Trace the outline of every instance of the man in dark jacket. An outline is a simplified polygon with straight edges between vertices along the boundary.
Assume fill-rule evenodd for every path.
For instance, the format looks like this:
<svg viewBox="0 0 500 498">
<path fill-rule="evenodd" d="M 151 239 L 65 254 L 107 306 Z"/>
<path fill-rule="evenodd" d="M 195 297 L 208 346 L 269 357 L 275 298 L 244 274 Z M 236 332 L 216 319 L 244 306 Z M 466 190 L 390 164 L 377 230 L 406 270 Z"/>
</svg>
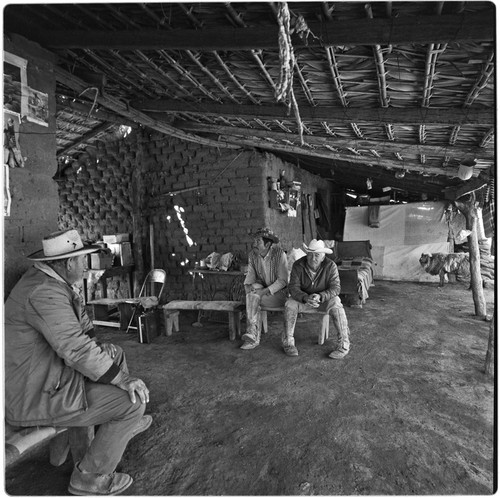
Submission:
<svg viewBox="0 0 500 498">
<path fill-rule="evenodd" d="M 109 344 L 99 345 L 94 338 L 92 325 L 82 305 L 76 286 L 83 278 L 86 254 L 97 251 L 99 246 L 84 246 L 76 229 L 50 234 L 42 243 L 43 249 L 29 256 L 35 263 L 21 278 L 11 292 L 5 304 L 5 416 L 8 423 L 18 426 L 52 426 L 79 427 L 100 426 L 81 461 L 75 463 L 68 491 L 78 495 L 97 495 L 118 494 L 130 486 L 132 479 L 128 474 L 114 472 L 130 439 L 150 426 L 152 418 L 144 413 L 149 397 L 148 389 L 142 380 L 129 375 L 123 351 L 119 347 Z"/>
<path fill-rule="evenodd" d="M 291 296 L 285 304 L 285 329 L 282 341 L 285 353 L 290 356 L 298 356 L 298 351 L 294 339 L 294 330 L 298 313 L 306 313 L 316 309 L 323 311 L 328 311 L 332 318 L 338 333 L 336 348 L 330 353 L 329 357 L 335 359 L 343 359 L 349 351 L 350 345 L 348 324 L 345 312 L 339 296 L 340 290 L 340 279 L 336 264 L 325 256 L 333 251 L 325 246 L 324 241 L 313 239 L 308 246 L 303 244 L 306 255 L 294 262 L 292 269 L 288 289 Z"/>
</svg>

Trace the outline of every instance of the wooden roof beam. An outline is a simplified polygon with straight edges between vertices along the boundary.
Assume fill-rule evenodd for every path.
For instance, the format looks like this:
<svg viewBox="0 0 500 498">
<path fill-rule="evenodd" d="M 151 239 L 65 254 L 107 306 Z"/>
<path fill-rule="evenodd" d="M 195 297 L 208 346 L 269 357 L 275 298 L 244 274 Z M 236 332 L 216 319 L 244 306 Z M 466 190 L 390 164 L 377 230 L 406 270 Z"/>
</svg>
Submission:
<svg viewBox="0 0 500 498">
<path fill-rule="evenodd" d="M 165 134 L 171 136 L 184 140 L 213 147 L 228 148 L 239 148 L 238 144 L 231 144 L 223 140 L 217 141 L 198 136 L 185 132 L 166 123 L 161 122 L 126 104 L 114 97 L 98 93 L 95 98 L 95 102 L 112 111 L 133 121 Z M 54 70 L 57 81 L 80 93 L 84 92 L 89 86 L 86 82 L 56 66 Z"/>
<path fill-rule="evenodd" d="M 114 31 L 96 30 L 30 30 L 26 34 L 21 24 L 9 24 L 10 9 L 15 9 L 17 5 L 9 5 L 4 12 L 5 19 L 4 28 L 7 33 L 11 30 L 27 35 L 44 46 L 58 49 L 73 48 L 131 50 L 137 49 L 190 50 L 205 51 L 226 50 L 278 49 L 278 26 L 264 26 L 248 28 L 211 28 L 168 31 L 152 29 Z M 495 39 L 495 13 L 492 9 L 470 14 L 426 15 L 367 19 L 350 19 L 328 22 L 308 22 L 308 27 L 315 36 L 309 38 L 308 46 L 362 45 L 418 43 L 444 43 L 464 41 L 491 41 Z M 300 46 L 304 44 L 297 35 L 293 35 L 294 45 Z"/>
<path fill-rule="evenodd" d="M 77 148 L 79 145 L 84 144 L 89 141 L 101 134 L 116 126 L 114 123 L 105 123 L 100 125 L 88 132 L 83 135 L 78 139 L 65 147 L 61 150 L 57 152 L 57 157 L 65 155 L 69 152 Z"/>
<path fill-rule="evenodd" d="M 331 124 L 342 124 L 356 122 L 368 122 L 419 125 L 424 124 L 431 125 L 435 124 L 444 125 L 478 125 L 493 126 L 495 122 L 495 110 L 482 107 L 456 108 L 392 108 L 345 108 L 326 106 L 301 107 L 301 118 L 306 121 L 316 122 L 320 123 L 324 121 Z M 194 114 L 220 116 L 251 119 L 255 118 L 277 120 L 293 120 L 286 107 L 279 105 L 251 105 L 209 104 L 191 103 L 166 100 L 137 100 L 130 103 L 135 109 L 160 113 L 173 112 L 171 113 L 186 112 Z"/>
<path fill-rule="evenodd" d="M 277 139 L 273 138 L 270 132 L 266 130 L 265 135 L 268 139 L 256 137 L 246 138 L 239 136 L 232 137 L 228 135 L 224 137 L 225 143 L 232 143 L 236 145 L 258 148 L 277 153 L 284 152 L 314 157 L 319 157 L 356 164 L 367 164 L 392 169 L 392 168 L 431 174 L 452 177 L 456 176 L 456 168 L 446 170 L 442 168 L 428 167 L 423 167 L 416 162 L 407 160 L 401 161 L 358 155 L 343 154 L 298 146 L 278 143 Z M 257 135 L 257 130 L 251 130 L 247 135 L 251 133 Z M 217 127 L 209 126 L 212 130 Z M 277 135 L 287 135 L 277 133 Z"/>
<path fill-rule="evenodd" d="M 435 156 L 442 156 L 446 155 L 452 158 L 460 160 L 467 156 L 473 156 L 477 159 L 494 160 L 494 152 L 488 152 L 482 147 L 447 147 L 432 145 L 404 143 L 400 142 L 368 140 L 346 139 L 335 137 L 306 136 L 303 141 L 307 144 L 321 146 L 329 145 L 333 147 L 346 149 L 351 148 L 357 150 L 375 150 L 381 154 L 393 154 L 398 153 L 406 155 L 417 155 L 421 154 Z M 208 125 L 199 123 L 183 122 L 175 122 L 176 127 L 187 131 L 219 134 L 225 136 L 253 136 L 261 138 L 271 138 L 277 140 L 287 140 L 291 142 L 300 142 L 299 134 L 266 131 L 249 128 L 240 128 L 229 126 Z M 374 158 L 366 157 L 367 162 Z"/>
</svg>

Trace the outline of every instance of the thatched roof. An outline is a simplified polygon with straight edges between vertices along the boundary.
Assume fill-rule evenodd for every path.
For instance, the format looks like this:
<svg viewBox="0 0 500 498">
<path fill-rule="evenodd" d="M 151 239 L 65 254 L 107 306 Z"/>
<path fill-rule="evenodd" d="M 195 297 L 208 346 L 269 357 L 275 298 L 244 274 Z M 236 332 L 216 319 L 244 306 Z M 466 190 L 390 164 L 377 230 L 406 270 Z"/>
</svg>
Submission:
<svg viewBox="0 0 500 498">
<path fill-rule="evenodd" d="M 444 198 L 444 187 L 462 184 L 456 176 L 460 161 L 475 160 L 474 175 L 491 172 L 494 161 L 495 120 L 494 65 L 495 6 L 489 2 L 421 2 L 383 2 L 197 3 L 109 3 L 8 5 L 4 11 L 4 32 L 20 34 L 57 54 L 57 145 L 59 154 L 76 154 L 120 124 L 141 124 L 179 138 L 222 147 L 252 147 L 270 151 L 301 167 L 332 180 L 340 187 L 366 193 L 366 178 L 372 178 L 374 194 L 386 185 L 408 192 L 409 198 L 425 193 L 433 198 Z"/>
</svg>

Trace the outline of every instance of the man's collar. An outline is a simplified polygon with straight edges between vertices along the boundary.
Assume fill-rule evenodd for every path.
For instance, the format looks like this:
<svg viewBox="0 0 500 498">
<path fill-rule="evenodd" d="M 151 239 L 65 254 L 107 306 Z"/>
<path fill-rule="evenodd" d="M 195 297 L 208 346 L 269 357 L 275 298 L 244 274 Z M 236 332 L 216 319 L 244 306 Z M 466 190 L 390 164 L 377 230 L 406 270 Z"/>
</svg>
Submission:
<svg viewBox="0 0 500 498">
<path fill-rule="evenodd" d="M 51 267 L 45 263 L 41 262 L 35 262 L 33 266 L 44 273 L 53 278 L 68 285 L 70 285 L 71 288 L 75 290 L 75 286 L 71 285 L 60 275 Z"/>
</svg>

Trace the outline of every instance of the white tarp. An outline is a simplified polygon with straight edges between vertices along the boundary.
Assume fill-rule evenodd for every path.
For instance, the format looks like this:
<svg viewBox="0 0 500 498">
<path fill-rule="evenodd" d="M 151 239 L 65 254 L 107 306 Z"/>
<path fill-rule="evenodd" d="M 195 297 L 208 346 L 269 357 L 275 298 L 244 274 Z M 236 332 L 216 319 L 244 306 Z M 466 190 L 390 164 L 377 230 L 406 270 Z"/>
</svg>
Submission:
<svg viewBox="0 0 500 498">
<path fill-rule="evenodd" d="M 374 260 L 374 278 L 389 280 L 424 281 L 433 282 L 438 278 L 425 273 L 419 262 L 420 255 L 425 252 L 450 252 L 448 240 L 448 226 L 444 216 L 446 202 L 423 202 L 419 203 L 380 206 L 379 215 L 379 228 L 372 228 L 368 226 L 368 206 L 352 207 L 347 208 L 344 231 L 344 241 L 363 240 L 370 240 L 372 247 L 372 256 Z"/>
</svg>

